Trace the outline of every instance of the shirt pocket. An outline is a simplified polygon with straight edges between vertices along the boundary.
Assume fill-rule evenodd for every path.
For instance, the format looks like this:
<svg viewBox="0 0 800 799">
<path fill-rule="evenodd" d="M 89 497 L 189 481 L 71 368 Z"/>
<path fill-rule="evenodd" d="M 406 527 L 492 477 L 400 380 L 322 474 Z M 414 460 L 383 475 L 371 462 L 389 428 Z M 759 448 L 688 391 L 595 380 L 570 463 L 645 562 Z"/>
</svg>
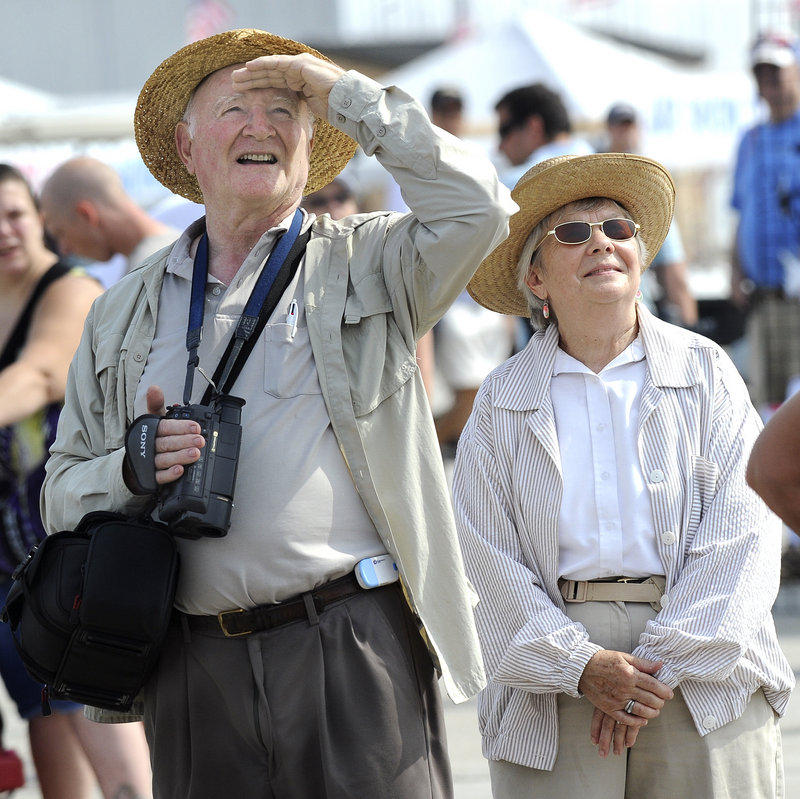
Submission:
<svg viewBox="0 0 800 799">
<path fill-rule="evenodd" d="M 396 322 L 390 298 L 381 276 L 371 275 L 360 282 L 348 298 L 345 307 L 342 334 L 342 347 L 347 368 L 353 408 L 357 417 L 371 412 L 409 380 L 417 371 L 415 348 L 410 350 Z"/>
<path fill-rule="evenodd" d="M 105 445 L 107 449 L 116 449 L 121 443 L 112 437 L 112 432 L 120 430 L 120 418 L 122 418 L 122 427 L 124 431 L 124 416 L 125 412 L 124 401 L 121 394 L 118 377 L 122 355 L 123 339 L 123 334 L 113 334 L 97 339 L 95 358 L 95 371 L 97 380 L 100 386 L 103 405 L 102 411 L 105 434 Z M 124 403 L 120 410 L 120 402 Z M 98 410 L 93 408 L 92 413 Z"/>
<path fill-rule="evenodd" d="M 320 395 L 321 391 L 307 326 L 296 326 L 292 335 L 292 325 L 284 323 L 266 325 L 262 338 L 264 343 L 264 391 L 274 397 L 283 399 L 307 395 Z"/>
</svg>

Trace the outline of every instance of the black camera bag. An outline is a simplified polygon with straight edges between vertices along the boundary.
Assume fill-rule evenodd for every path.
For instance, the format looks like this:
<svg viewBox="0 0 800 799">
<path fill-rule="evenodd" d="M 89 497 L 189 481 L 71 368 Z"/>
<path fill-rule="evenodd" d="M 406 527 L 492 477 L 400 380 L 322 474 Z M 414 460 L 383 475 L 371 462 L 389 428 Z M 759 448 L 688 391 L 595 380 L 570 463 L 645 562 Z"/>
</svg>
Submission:
<svg viewBox="0 0 800 799">
<path fill-rule="evenodd" d="M 87 514 L 74 531 L 62 531 L 49 536 L 35 546 L 16 570 L 1 618 L 10 624 L 15 642 L 29 676 L 46 686 L 45 698 L 66 699 L 106 709 L 127 711 L 155 665 L 166 634 L 173 607 L 179 564 L 176 542 L 166 526 L 147 520 L 133 520 L 114 513 L 99 512 Z"/>
</svg>

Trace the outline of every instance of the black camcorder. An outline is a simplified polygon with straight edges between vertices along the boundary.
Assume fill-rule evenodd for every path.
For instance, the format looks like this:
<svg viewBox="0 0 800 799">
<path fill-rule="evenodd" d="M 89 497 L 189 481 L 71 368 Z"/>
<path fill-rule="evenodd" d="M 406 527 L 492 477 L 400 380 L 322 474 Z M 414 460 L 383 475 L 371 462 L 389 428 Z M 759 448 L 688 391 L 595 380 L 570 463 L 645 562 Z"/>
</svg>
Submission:
<svg viewBox="0 0 800 799">
<path fill-rule="evenodd" d="M 241 408 L 245 403 L 245 399 L 223 394 L 213 396 L 209 405 L 191 404 L 168 406 L 165 419 L 189 419 L 199 423 L 205 442 L 199 460 L 185 467 L 184 474 L 176 481 L 158 487 L 155 482 L 155 440 L 158 424 L 162 417 L 146 415 L 137 418 L 128 430 L 126 441 L 127 459 L 141 493 L 158 493 L 158 518 L 167 524 L 175 535 L 186 538 L 224 537 L 229 529 L 241 442 Z"/>
</svg>

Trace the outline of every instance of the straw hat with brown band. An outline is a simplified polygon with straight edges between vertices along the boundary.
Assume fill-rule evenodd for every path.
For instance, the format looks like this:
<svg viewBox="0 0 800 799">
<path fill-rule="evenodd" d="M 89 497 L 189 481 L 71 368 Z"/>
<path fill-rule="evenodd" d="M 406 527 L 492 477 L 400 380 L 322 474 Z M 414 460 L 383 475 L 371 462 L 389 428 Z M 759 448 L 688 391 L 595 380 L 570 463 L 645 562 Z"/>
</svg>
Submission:
<svg viewBox="0 0 800 799">
<path fill-rule="evenodd" d="M 511 195 L 521 209 L 510 219 L 510 235 L 481 264 L 468 286 L 469 292 L 478 303 L 493 311 L 526 317 L 531 314 L 525 297 L 518 287 L 518 265 L 523 247 L 533 227 L 554 211 L 573 201 L 595 197 L 608 198 L 621 204 L 639 225 L 650 259 L 658 252 L 669 230 L 674 208 L 675 188 L 671 177 L 665 168 L 656 161 L 638 155 L 619 153 L 605 153 L 581 156 L 566 155 L 549 159 L 534 166 L 520 178 Z"/>
<path fill-rule="evenodd" d="M 187 45 L 159 65 L 141 89 L 135 112 L 134 123 L 136 141 L 143 160 L 153 175 L 171 191 L 197 203 L 203 203 L 202 193 L 195 177 L 189 174 L 177 153 L 174 136 L 176 126 L 182 118 L 193 91 L 204 78 L 219 69 L 264 55 L 308 53 L 329 61 L 325 56 L 304 44 L 256 29 L 241 29 L 221 33 Z M 357 142 L 325 121 L 317 118 L 308 179 L 303 193 L 307 194 L 325 186 L 340 172 L 354 154 Z"/>
</svg>

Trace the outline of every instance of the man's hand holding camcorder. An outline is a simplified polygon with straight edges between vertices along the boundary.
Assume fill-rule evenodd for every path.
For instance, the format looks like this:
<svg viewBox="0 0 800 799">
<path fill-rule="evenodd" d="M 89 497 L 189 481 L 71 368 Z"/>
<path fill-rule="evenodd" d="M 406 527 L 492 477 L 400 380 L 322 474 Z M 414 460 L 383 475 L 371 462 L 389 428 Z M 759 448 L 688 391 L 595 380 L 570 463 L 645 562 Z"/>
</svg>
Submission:
<svg viewBox="0 0 800 799">
<path fill-rule="evenodd" d="M 200 426 L 196 421 L 189 419 L 168 419 L 162 418 L 166 413 L 164 393 L 158 386 L 150 386 L 146 394 L 148 414 L 159 418 L 153 454 L 153 463 L 155 483 L 159 486 L 174 482 L 184 474 L 184 467 L 197 461 L 201 456 L 201 450 L 205 445 Z M 131 455 L 129 444 L 128 455 L 124 462 L 123 473 L 126 484 L 135 493 L 141 493 L 141 482 L 135 478 L 129 459 Z"/>
</svg>

